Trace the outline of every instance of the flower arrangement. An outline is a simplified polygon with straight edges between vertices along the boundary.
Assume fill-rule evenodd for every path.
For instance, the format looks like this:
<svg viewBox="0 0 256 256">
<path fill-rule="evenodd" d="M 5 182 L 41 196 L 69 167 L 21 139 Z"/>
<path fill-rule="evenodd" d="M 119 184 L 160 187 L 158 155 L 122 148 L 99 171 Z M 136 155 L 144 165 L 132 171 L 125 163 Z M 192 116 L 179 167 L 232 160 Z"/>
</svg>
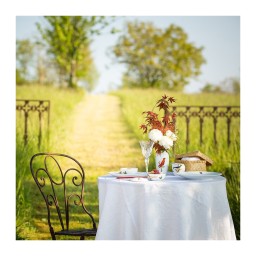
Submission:
<svg viewBox="0 0 256 256">
<path fill-rule="evenodd" d="M 160 154 L 161 152 L 169 150 L 173 146 L 173 142 L 177 140 L 177 136 L 175 134 L 175 127 L 174 120 L 177 114 L 173 113 L 171 114 L 169 109 L 171 104 L 176 101 L 173 97 L 169 97 L 164 94 L 161 99 L 157 101 L 157 102 L 152 111 L 146 111 L 142 113 L 145 117 L 145 124 L 143 124 L 139 127 L 143 130 L 143 134 L 148 132 L 148 138 L 154 142 L 154 146 L 156 153 Z M 160 121 L 157 113 L 153 112 L 155 107 L 158 107 L 159 109 L 164 111 L 164 115 Z"/>
</svg>

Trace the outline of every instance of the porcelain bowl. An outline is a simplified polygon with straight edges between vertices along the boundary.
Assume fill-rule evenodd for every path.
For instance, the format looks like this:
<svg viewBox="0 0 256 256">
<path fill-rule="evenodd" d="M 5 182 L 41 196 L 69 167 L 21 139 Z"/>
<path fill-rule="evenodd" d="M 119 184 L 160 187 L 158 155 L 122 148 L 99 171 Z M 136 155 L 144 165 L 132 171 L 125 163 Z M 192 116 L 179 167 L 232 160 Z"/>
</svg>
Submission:
<svg viewBox="0 0 256 256">
<path fill-rule="evenodd" d="M 148 173 L 148 180 L 153 181 L 160 181 L 165 179 L 166 175 L 166 174 L 161 173 L 159 174 L 154 174 Z"/>
</svg>

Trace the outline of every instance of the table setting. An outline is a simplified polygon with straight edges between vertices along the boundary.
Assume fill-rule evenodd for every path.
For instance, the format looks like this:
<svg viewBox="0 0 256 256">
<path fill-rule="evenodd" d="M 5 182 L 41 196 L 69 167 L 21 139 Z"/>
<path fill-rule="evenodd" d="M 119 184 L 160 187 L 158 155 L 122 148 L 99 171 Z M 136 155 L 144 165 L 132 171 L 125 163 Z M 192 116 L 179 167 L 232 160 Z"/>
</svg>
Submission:
<svg viewBox="0 0 256 256">
<path fill-rule="evenodd" d="M 175 155 L 175 161 L 170 163 L 170 150 L 179 137 L 175 133 L 175 126 L 172 119 L 176 116 L 170 113 L 169 108 L 170 104 L 175 102 L 175 98 L 164 95 L 156 104 L 159 109 L 164 111 L 164 115 L 160 122 L 158 115 L 152 111 L 143 112 L 146 123 L 140 126 L 144 133 L 148 135 L 148 140 L 140 140 L 139 143 L 145 164 L 145 170 L 140 170 L 136 167 L 122 167 L 118 170 L 109 172 L 105 175 L 98 178 L 99 200 L 99 224 L 96 239 L 101 240 L 236 240 L 235 232 L 226 191 L 226 179 L 221 173 L 207 170 L 214 163 L 209 157 L 198 150 Z M 154 149 L 155 151 L 155 169 L 149 170 L 149 162 Z"/>
</svg>

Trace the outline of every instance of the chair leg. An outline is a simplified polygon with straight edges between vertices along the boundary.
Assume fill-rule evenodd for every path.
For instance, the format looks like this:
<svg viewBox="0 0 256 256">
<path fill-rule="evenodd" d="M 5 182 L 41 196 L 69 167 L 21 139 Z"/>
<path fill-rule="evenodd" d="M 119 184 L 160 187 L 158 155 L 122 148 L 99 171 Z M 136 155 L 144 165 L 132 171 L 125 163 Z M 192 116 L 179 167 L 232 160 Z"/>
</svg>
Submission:
<svg viewBox="0 0 256 256">
<path fill-rule="evenodd" d="M 52 240 L 56 240 L 56 236 L 55 235 L 54 230 L 51 226 L 50 229 L 50 231 L 52 239 Z"/>
<path fill-rule="evenodd" d="M 80 239 L 81 240 L 85 240 L 85 236 L 81 236 Z"/>
</svg>

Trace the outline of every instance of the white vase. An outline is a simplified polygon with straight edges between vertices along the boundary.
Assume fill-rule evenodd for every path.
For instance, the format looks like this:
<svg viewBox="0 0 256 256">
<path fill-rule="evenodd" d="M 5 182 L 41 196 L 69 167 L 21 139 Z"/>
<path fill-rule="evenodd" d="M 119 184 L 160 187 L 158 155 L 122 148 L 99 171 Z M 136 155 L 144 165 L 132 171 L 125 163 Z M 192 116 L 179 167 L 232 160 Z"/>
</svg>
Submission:
<svg viewBox="0 0 256 256">
<path fill-rule="evenodd" d="M 168 170 L 169 166 L 169 155 L 167 151 L 163 151 L 163 152 L 159 154 L 160 153 L 156 153 L 155 159 L 156 169 L 160 171 L 162 173 L 166 174 Z"/>
</svg>

